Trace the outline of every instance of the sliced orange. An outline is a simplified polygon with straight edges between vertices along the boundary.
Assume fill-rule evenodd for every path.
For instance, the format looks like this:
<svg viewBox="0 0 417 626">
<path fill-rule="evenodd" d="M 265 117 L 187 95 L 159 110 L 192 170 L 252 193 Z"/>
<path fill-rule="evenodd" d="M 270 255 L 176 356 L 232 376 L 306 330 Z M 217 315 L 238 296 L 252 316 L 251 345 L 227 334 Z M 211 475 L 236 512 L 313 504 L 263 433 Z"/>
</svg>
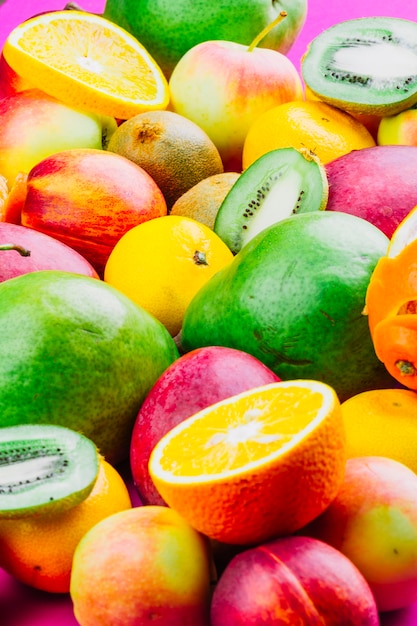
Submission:
<svg viewBox="0 0 417 626">
<path fill-rule="evenodd" d="M 295 380 L 265 385 L 224 400 L 201 411 L 175 427 L 162 438 L 152 452 L 149 463 L 150 473 L 156 487 L 167 504 L 178 512 L 195 528 L 209 537 L 225 543 L 243 545 L 254 544 L 296 531 L 322 512 L 335 496 L 343 480 L 345 463 L 345 434 L 340 404 L 333 388 L 321 382 L 309 380 Z"/>
<path fill-rule="evenodd" d="M 408 245 L 417 239 L 417 206 L 410 211 L 397 227 L 391 237 L 387 252 L 387 255 L 390 259 L 396 256 Z"/>
<path fill-rule="evenodd" d="M 70 105 L 120 119 L 127 119 L 143 111 L 166 108 L 169 101 L 169 90 L 167 82 L 160 68 L 143 46 L 128 32 L 101 16 L 81 11 L 70 11 L 64 10 L 44 13 L 25 21 L 11 31 L 4 44 L 3 53 L 6 61 L 15 72 L 34 86 Z"/>
</svg>

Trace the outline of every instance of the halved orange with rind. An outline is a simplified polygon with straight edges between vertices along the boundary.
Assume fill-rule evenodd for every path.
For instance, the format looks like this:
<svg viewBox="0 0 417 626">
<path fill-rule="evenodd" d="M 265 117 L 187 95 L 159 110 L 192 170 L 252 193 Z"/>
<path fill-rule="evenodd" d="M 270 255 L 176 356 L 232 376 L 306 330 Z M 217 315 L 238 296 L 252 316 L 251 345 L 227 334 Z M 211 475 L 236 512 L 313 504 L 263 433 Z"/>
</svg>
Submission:
<svg viewBox="0 0 417 626">
<path fill-rule="evenodd" d="M 387 251 L 387 255 L 390 259 L 396 256 L 410 243 L 417 239 L 417 206 L 410 211 L 397 227 L 391 237 Z"/>
<path fill-rule="evenodd" d="M 43 13 L 21 23 L 8 35 L 3 48 L 4 58 L 13 70 L 24 79 L 29 80 L 33 86 L 71 106 L 124 120 L 144 111 L 156 109 L 165 109 L 169 102 L 169 87 L 160 67 L 143 46 L 130 33 L 103 17 L 88 12 L 63 10 Z"/>
<path fill-rule="evenodd" d="M 149 461 L 150 474 L 156 487 L 167 504 L 178 512 L 195 528 L 211 538 L 228 544 L 251 545 L 296 531 L 322 512 L 335 496 L 343 480 L 345 464 L 345 432 L 339 400 L 333 388 L 322 382 L 309 380 L 294 380 L 265 385 L 224 400 L 203 410 L 182 422 L 163 437 L 155 447 Z"/>
</svg>

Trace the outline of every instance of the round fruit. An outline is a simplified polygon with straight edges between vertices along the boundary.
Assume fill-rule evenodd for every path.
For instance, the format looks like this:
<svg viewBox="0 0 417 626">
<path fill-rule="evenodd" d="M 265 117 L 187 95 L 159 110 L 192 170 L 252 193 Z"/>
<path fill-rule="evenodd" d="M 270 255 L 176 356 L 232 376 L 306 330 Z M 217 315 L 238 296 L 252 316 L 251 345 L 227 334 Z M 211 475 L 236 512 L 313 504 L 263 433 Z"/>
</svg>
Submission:
<svg viewBox="0 0 417 626">
<path fill-rule="evenodd" d="M 168 215 L 164 217 L 154 219 L 130 229 L 118 242 L 113 249 L 105 267 L 104 280 L 115 287 L 162 322 L 173 336 L 180 331 L 185 310 L 195 293 L 218 271 L 232 261 L 233 255 L 225 243 L 210 229 L 197 221 L 184 217 Z"/>
<path fill-rule="evenodd" d="M 94 112 L 120 119 L 127 119 L 144 110 L 165 109 L 169 101 L 169 88 L 162 71 L 138 40 L 112 22 L 98 15 L 81 11 L 46 11 L 21 23 L 10 32 L 4 44 L 3 53 L 6 61 L 19 76 L 31 82 L 33 86 L 65 103 L 80 109 Z"/>
<path fill-rule="evenodd" d="M 155 445 L 171 428 L 200 410 L 221 400 L 251 388 L 279 380 L 277 376 L 261 362 L 245 352 L 219 346 L 211 346 L 195 350 L 182 356 L 166 369 L 156 382 L 146 397 L 139 411 L 132 434 L 131 442 L 130 461 L 132 476 L 141 500 L 144 504 L 164 504 L 149 475 L 148 463 L 151 452 Z"/>
<path fill-rule="evenodd" d="M 360 393 L 343 402 L 341 406 L 345 427 L 347 443 L 347 458 L 365 456 L 384 456 L 402 463 L 417 473 L 417 393 L 412 390 L 393 388 L 391 389 L 375 389 Z"/>
<path fill-rule="evenodd" d="M 259 543 L 268 539 L 294 532 L 323 511 L 335 496 L 343 479 L 345 460 L 345 436 L 339 402 L 333 389 L 317 381 L 294 381 L 271 383 L 228 398 L 204 409 L 175 426 L 156 445 L 149 460 L 149 471 L 156 487 L 169 506 L 180 513 L 192 526 L 209 537 L 222 542 L 242 545 Z"/>
<path fill-rule="evenodd" d="M 394 114 L 408 108 L 417 101 L 417 83 L 415 75 L 417 60 L 415 49 L 415 42 L 417 35 L 417 25 L 415 21 L 391 17 L 367 17 L 342 21 L 324 30 L 311 41 L 302 59 L 301 70 L 304 81 L 310 90 L 324 101 L 348 111 L 384 115 Z"/>
<path fill-rule="evenodd" d="M 169 210 L 179 197 L 196 184 L 209 176 L 223 172 L 223 165 L 219 152 L 210 138 L 198 125 L 185 117 L 171 111 L 151 111 L 135 116 L 121 124 L 111 136 L 108 146 L 108 150 L 124 156 L 143 168 L 155 181 L 163 193 Z"/>
<path fill-rule="evenodd" d="M 406 145 L 417 146 L 417 110 L 416 105 L 411 108 L 393 115 L 382 117 L 378 125 L 377 142 L 380 145 Z"/>
<path fill-rule="evenodd" d="M 115 464 L 128 456 L 131 432 L 138 411 L 147 393 L 158 377 L 178 356 L 177 348 L 164 327 L 151 316 L 121 293 L 103 281 L 62 271 L 49 270 L 29 273 L 0 283 L 0 354 L 0 410 L 3 426 L 23 424 L 53 424 L 65 426 L 81 432 L 95 443 L 102 455 Z"/>
<path fill-rule="evenodd" d="M 54 593 L 69 593 L 73 556 L 77 545 L 86 532 L 101 520 L 115 513 L 132 508 L 128 490 L 121 476 L 114 467 L 101 458 L 97 479 L 91 492 L 84 501 L 67 511 L 27 517 L 19 520 L 0 520 L 0 566 L 18 580 L 32 587 Z"/>
<path fill-rule="evenodd" d="M 174 511 L 167 507 L 146 506 L 134 508 L 117 513 L 98 523 L 85 534 L 75 551 L 71 578 L 70 593 L 77 622 L 81 626 L 113 625 L 136 626 L 154 623 L 166 626 L 208 626 L 211 564 L 207 541 Z"/>
<path fill-rule="evenodd" d="M 363 313 L 366 292 L 371 275 L 379 259 L 385 254 L 389 240 L 380 230 L 365 220 L 341 212 L 316 211 L 288 217 L 265 229 L 245 245 L 230 264 L 220 271 L 198 291 L 187 308 L 181 332 L 181 348 L 186 352 L 205 345 L 223 345 L 244 350 L 261 360 L 282 379 L 305 378 L 320 380 L 334 387 L 341 400 L 367 389 L 392 385 L 393 381 L 376 356 L 369 331 L 367 318 Z"/>
<path fill-rule="evenodd" d="M 258 158 L 270 150 L 286 147 L 303 148 L 310 150 L 325 164 L 346 153 L 375 145 L 375 141 L 365 126 L 351 115 L 331 105 L 318 101 L 300 100 L 282 104 L 267 111 L 259 116 L 250 127 L 245 140 L 243 150 L 243 169 L 245 169 Z"/>
<path fill-rule="evenodd" d="M 215 221 L 219 208 L 225 197 L 241 174 L 237 172 L 224 172 L 207 177 L 199 182 L 177 199 L 170 211 L 170 215 L 177 215 L 194 219 L 207 226 L 213 230 Z"/>
</svg>

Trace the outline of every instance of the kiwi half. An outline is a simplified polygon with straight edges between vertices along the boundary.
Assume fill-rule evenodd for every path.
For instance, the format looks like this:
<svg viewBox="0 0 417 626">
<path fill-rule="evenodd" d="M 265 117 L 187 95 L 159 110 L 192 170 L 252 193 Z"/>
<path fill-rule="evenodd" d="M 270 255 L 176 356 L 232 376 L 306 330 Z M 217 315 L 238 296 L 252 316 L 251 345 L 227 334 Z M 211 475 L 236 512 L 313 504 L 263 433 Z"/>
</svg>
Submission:
<svg viewBox="0 0 417 626">
<path fill-rule="evenodd" d="M 243 246 L 261 231 L 275 223 L 294 214 L 325 209 L 328 196 L 328 183 L 325 168 L 316 156 L 309 151 L 290 147 L 276 149 L 266 153 L 253 162 L 239 177 L 229 191 L 221 204 L 215 219 L 214 230 L 235 255 Z"/>
<path fill-rule="evenodd" d="M 306 85 L 315 96 L 328 103 L 339 107 L 351 113 L 369 113 L 383 116 L 397 113 L 410 107 L 417 102 L 417 23 L 407 19 L 388 17 L 366 17 L 343 21 L 323 31 L 311 41 L 301 61 L 301 74 Z"/>
<path fill-rule="evenodd" d="M 99 455 L 96 447 L 90 439 L 68 428 L 54 425 L 21 425 L 0 428 L 0 519 L 10 519 L 54 511 L 55 512 L 67 510 L 84 500 L 92 490 L 99 471 Z"/>
</svg>

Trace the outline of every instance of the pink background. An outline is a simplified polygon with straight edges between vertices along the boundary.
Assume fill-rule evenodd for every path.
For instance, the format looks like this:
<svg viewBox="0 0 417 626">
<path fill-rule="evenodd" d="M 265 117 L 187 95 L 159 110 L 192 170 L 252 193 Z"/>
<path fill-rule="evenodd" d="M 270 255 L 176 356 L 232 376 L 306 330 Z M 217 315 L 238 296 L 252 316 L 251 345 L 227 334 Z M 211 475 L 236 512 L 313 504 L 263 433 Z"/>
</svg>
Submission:
<svg viewBox="0 0 417 626">
<path fill-rule="evenodd" d="M 5 573 L 0 570 L 0 623 L 5 626 L 78 626 L 73 616 L 72 607 L 69 597 L 43 593 L 21 585 Z M 305 49 L 307 43 L 321 31 L 335 23 L 346 19 L 376 15 L 401 17 L 417 21 L 417 3 L 411 0 L 333 0 L 310 0 L 307 20 L 299 38 L 288 55 L 298 68 L 300 58 Z M 43 0 L 41 4 L 38 0 L 7 0 L 0 7 L 0 48 L 10 31 L 22 21 L 41 11 L 60 9 L 64 8 L 65 0 Z M 381 626 L 415 626 L 417 622 L 417 604 L 409 608 L 381 616 Z M 105 0 L 78 0 L 85 10 L 100 13 L 103 9 Z"/>
</svg>

